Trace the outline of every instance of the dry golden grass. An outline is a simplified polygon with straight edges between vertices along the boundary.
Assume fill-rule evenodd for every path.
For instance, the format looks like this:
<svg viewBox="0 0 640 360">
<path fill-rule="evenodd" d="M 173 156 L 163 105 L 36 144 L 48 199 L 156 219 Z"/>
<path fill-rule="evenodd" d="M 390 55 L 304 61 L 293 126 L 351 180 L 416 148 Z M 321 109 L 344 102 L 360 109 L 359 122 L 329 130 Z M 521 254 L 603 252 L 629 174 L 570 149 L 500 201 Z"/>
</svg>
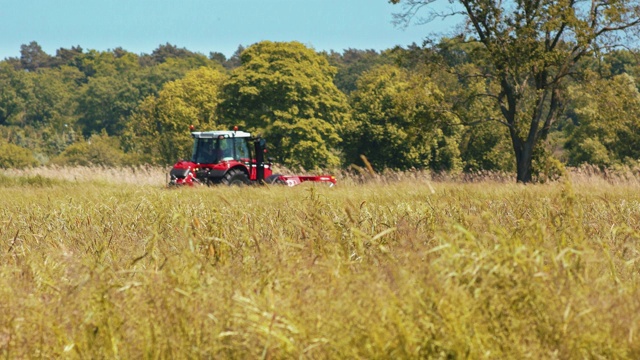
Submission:
<svg viewBox="0 0 640 360">
<path fill-rule="evenodd" d="M 87 176 L 44 181 L 51 175 L 42 172 L 40 180 L 0 184 L 0 355 L 7 358 L 292 358 L 592 359 L 640 359 L 640 186 L 631 182 L 616 184 L 598 180 L 526 186 L 493 182 L 471 183 L 416 181 L 406 178 L 362 184 L 346 179 L 335 189 L 323 186 L 165 189 L 163 171 L 150 170 L 135 181 L 111 182 L 119 174 L 107 172 L 107 179 Z M 38 173 L 5 174 L 5 179 Z"/>
<path fill-rule="evenodd" d="M 33 168 L 19 169 L 10 169 L 0 170 L 0 174 L 9 177 L 33 177 L 38 176 L 50 179 L 54 179 L 77 183 L 94 182 L 104 183 L 123 184 L 154 185 L 162 186 L 168 182 L 167 176 L 169 169 L 157 166 L 145 166 L 113 168 L 109 167 L 94 166 L 86 167 L 82 166 L 70 167 L 53 165 Z"/>
</svg>

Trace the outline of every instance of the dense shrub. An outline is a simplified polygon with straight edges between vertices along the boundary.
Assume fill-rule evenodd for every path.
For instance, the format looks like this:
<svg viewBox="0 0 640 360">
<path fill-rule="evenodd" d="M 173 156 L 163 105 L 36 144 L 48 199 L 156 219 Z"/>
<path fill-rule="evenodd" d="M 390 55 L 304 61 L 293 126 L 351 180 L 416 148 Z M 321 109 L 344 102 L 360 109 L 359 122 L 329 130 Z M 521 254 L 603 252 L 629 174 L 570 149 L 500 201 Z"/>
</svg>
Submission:
<svg viewBox="0 0 640 360">
<path fill-rule="evenodd" d="M 19 146 L 0 140 L 0 168 L 22 168 L 34 166 L 38 165 L 38 162 L 34 156 L 33 152 L 29 150 Z"/>
</svg>

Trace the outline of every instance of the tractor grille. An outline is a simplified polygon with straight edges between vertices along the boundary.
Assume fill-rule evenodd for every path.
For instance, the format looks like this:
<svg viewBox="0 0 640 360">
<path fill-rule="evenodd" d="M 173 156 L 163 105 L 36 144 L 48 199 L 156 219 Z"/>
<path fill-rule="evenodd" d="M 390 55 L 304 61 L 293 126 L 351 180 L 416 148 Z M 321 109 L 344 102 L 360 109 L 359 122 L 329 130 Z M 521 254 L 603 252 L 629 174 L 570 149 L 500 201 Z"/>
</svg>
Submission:
<svg viewBox="0 0 640 360">
<path fill-rule="evenodd" d="M 175 178 L 182 179 L 186 177 L 189 171 L 189 169 L 177 169 L 173 168 L 175 169 L 171 169 L 170 174 L 171 178 Z"/>
</svg>

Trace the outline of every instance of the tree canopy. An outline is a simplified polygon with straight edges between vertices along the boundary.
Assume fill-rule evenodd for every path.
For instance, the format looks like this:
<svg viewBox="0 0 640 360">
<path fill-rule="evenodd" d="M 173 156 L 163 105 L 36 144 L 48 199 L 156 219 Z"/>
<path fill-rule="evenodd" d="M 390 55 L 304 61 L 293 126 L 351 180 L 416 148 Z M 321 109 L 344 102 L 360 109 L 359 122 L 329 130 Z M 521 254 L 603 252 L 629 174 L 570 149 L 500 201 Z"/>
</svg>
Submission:
<svg viewBox="0 0 640 360">
<path fill-rule="evenodd" d="M 341 162 L 338 149 L 341 139 L 339 134 L 343 123 L 348 115 L 348 108 L 346 96 L 338 90 L 333 81 L 336 71 L 323 56 L 297 42 L 275 42 L 265 41 L 253 45 L 244 50 L 240 56 L 242 65 L 233 72 L 223 88 L 221 108 L 221 115 L 227 122 L 245 126 L 250 131 L 261 134 L 268 138 L 272 155 L 280 162 L 290 166 L 301 166 L 307 169 L 338 166 Z"/>
<path fill-rule="evenodd" d="M 148 97 L 140 104 L 136 113 L 129 120 L 127 137 L 131 139 L 138 139 L 131 146 L 139 152 L 150 162 L 168 164 L 182 158 L 188 158 L 192 140 L 188 129 L 192 125 L 200 129 L 211 129 L 226 125 L 216 114 L 219 101 L 219 90 L 227 75 L 215 69 L 203 67 L 186 73 L 185 78 L 166 83 L 157 96 L 153 95 Z"/>
<path fill-rule="evenodd" d="M 461 127 L 455 124 L 450 113 L 443 111 L 448 108 L 442 92 L 433 81 L 426 77 L 410 73 L 396 66 L 384 65 L 368 71 L 359 79 L 356 90 L 352 93 L 353 125 L 345 130 L 347 160 L 354 161 L 361 155 L 365 155 L 373 166 L 378 169 L 390 168 L 404 170 L 412 168 L 430 168 L 434 170 L 461 170 L 461 161 L 458 146 Z"/>
<path fill-rule="evenodd" d="M 583 85 L 569 87 L 569 95 L 575 105 L 573 110 L 578 126 L 572 126 L 568 128 L 570 134 L 567 144 L 569 151 L 569 163 L 573 165 L 588 163 L 604 167 L 640 160 L 640 148 L 636 145 L 640 143 L 640 93 L 635 80 L 626 74 L 617 75 L 610 79 L 599 79 L 593 74 L 589 74 L 590 81 Z"/>
<path fill-rule="evenodd" d="M 491 170 L 515 172 L 519 181 L 540 180 L 561 161 L 574 167 L 586 163 L 604 167 L 639 166 L 640 150 L 637 125 L 640 52 L 635 48 L 613 47 L 621 40 L 610 37 L 635 28 L 630 12 L 625 26 L 614 27 L 614 17 L 597 37 L 587 29 L 603 25 L 599 16 L 594 24 L 573 24 L 589 11 L 582 5 L 548 3 L 527 16 L 531 24 L 520 18 L 532 11 L 523 4 L 475 4 L 470 11 L 487 5 L 486 14 L 474 13 L 487 38 L 479 38 L 472 21 L 468 33 L 380 51 L 349 49 L 339 52 L 318 52 L 297 42 L 263 42 L 240 48 L 228 59 L 221 53 L 211 52 L 208 57 L 167 43 L 149 54 L 135 54 L 120 48 L 101 52 L 76 46 L 47 55 L 35 41 L 21 47 L 21 56 L 0 61 L 0 140 L 18 162 L 3 160 L 4 166 L 29 166 L 37 164 L 167 164 L 190 156 L 189 124 L 204 130 L 228 129 L 235 125 L 265 138 L 270 144 L 270 154 L 282 165 L 307 168 L 361 165 L 364 154 L 377 171 L 414 168 L 449 172 Z M 431 6 L 426 1 L 400 0 L 406 6 L 404 20 Z M 611 12 L 610 4 L 597 4 L 598 10 Z M 623 3 L 616 10 L 630 9 L 631 3 Z M 567 9 L 574 5 L 574 16 Z"/>
</svg>

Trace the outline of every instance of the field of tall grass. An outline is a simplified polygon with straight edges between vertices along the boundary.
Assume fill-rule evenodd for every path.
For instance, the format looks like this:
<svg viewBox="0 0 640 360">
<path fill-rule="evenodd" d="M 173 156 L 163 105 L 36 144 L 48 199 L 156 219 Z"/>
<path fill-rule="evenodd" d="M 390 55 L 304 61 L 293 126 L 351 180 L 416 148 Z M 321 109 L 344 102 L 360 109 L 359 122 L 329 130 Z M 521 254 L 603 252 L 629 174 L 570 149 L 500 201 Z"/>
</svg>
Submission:
<svg viewBox="0 0 640 360">
<path fill-rule="evenodd" d="M 62 171 L 40 170 L 29 173 L 0 172 L 0 356 L 7 358 L 154 358 L 322 359 L 326 358 L 543 359 L 640 359 L 640 185 L 636 182 L 584 178 L 527 186 L 501 181 L 433 181 L 418 174 L 392 177 L 392 181 L 343 178 L 337 187 L 303 185 L 292 188 L 274 186 L 235 188 L 226 187 L 165 189 L 163 169 Z M 114 180 L 128 171 L 126 182 Z"/>
</svg>

